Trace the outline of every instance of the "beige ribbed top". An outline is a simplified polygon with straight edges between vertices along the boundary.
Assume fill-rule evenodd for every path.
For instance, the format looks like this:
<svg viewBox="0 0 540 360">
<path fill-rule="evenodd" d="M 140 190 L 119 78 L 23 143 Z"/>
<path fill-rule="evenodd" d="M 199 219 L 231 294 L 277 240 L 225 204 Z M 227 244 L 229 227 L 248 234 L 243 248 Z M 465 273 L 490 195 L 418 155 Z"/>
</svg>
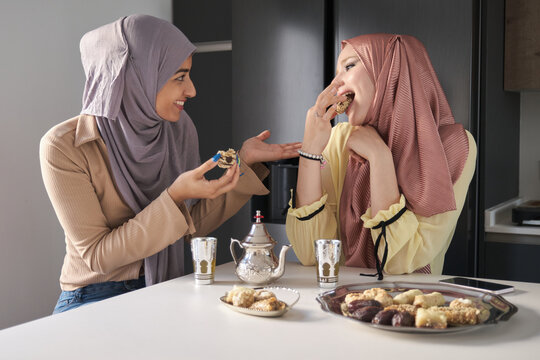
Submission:
<svg viewBox="0 0 540 360">
<path fill-rule="evenodd" d="M 156 253 L 185 235 L 203 236 L 214 230 L 243 206 L 253 194 L 261 195 L 269 193 L 260 180 L 267 176 L 269 170 L 259 163 L 250 168 L 242 162 L 241 169 L 244 174 L 240 179 L 235 189 L 213 200 L 201 200 L 189 210 L 183 205 L 179 207 L 173 201 L 166 190 L 139 213 L 135 214 L 124 202 L 115 185 L 109 163 L 107 149 L 100 135 L 93 116 L 80 115 L 55 126 L 44 135 L 40 143 L 40 161 L 44 184 L 65 235 L 66 252 L 60 278 L 61 290 L 70 291 L 90 284 L 108 281 L 120 281 L 138 278 L 144 258 Z"/>
</svg>

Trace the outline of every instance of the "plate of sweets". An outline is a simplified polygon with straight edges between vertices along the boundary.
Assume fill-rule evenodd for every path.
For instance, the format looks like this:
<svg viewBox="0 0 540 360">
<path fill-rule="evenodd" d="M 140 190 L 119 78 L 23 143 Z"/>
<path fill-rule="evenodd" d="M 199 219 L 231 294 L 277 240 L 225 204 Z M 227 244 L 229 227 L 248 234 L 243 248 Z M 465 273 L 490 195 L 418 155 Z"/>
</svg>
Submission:
<svg viewBox="0 0 540 360">
<path fill-rule="evenodd" d="M 300 295 L 297 290 L 283 287 L 266 287 L 252 288 L 235 285 L 232 290 L 228 291 L 224 296 L 220 297 L 220 301 L 229 308 L 240 313 L 257 316 L 268 317 L 277 317 L 281 316 L 291 309 L 299 299 Z"/>
<path fill-rule="evenodd" d="M 518 308 L 499 295 L 478 289 L 461 289 L 454 286 L 440 283 L 386 282 L 375 282 L 369 283 L 344 285 L 321 294 L 315 299 L 320 303 L 322 310 L 336 316 L 374 328 L 399 332 L 420 333 L 446 333 L 480 329 L 500 321 L 507 321 L 517 312 Z"/>
</svg>

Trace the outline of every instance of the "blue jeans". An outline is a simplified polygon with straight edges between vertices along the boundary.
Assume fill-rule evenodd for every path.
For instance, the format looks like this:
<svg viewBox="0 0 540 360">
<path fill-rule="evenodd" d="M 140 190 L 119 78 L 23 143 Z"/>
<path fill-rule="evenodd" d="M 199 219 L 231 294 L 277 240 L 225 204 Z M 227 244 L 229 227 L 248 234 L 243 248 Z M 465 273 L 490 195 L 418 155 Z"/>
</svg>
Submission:
<svg viewBox="0 0 540 360">
<path fill-rule="evenodd" d="M 53 314 L 67 311 L 78 307 L 84 305 L 106 299 L 145 287 L 145 280 L 144 275 L 137 279 L 124 281 L 115 282 L 113 281 L 93 284 L 71 291 L 62 291 L 55 307 Z"/>
</svg>

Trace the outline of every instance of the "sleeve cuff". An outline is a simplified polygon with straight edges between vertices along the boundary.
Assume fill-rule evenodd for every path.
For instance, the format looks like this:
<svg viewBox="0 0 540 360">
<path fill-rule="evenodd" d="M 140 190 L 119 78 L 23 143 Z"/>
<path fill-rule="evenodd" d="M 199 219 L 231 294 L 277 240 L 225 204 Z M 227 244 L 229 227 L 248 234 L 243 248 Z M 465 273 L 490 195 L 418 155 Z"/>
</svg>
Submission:
<svg viewBox="0 0 540 360">
<path fill-rule="evenodd" d="M 395 216 L 398 212 L 404 208 L 406 204 L 405 198 L 403 194 L 401 194 L 399 202 L 391 205 L 387 210 L 380 210 L 372 219 L 371 214 L 371 208 L 368 208 L 365 213 L 361 218 L 364 223 L 364 228 L 372 228 L 377 225 L 382 221 L 386 221 L 390 219 Z"/>
<path fill-rule="evenodd" d="M 269 171 L 265 166 L 260 163 L 256 163 L 251 166 L 246 165 L 241 159 L 240 164 L 240 171 L 241 175 L 239 181 L 234 189 L 236 193 L 244 195 L 265 195 L 269 193 L 269 191 L 261 181 L 268 175 Z"/>
<path fill-rule="evenodd" d="M 263 180 L 269 175 L 270 171 L 266 166 L 261 163 L 255 163 L 251 165 L 251 167 L 248 166 L 241 162 L 241 170 L 244 171 L 243 167 L 248 168 L 250 168 L 261 181 Z"/>
<path fill-rule="evenodd" d="M 303 206 L 299 208 L 293 208 L 293 189 L 291 189 L 291 197 L 289 201 L 289 207 L 288 214 L 295 217 L 300 219 L 312 216 L 316 212 L 325 206 L 327 200 L 328 194 L 324 194 L 320 199 L 311 204 Z"/>
<path fill-rule="evenodd" d="M 196 230 L 191 216 L 187 207 L 183 201 L 180 205 L 177 205 L 171 197 L 166 188 L 160 196 L 163 200 L 164 203 L 169 210 L 172 214 L 176 213 L 178 215 L 174 217 L 181 219 L 181 226 L 185 224 L 188 228 L 184 235 L 193 234 Z"/>
</svg>

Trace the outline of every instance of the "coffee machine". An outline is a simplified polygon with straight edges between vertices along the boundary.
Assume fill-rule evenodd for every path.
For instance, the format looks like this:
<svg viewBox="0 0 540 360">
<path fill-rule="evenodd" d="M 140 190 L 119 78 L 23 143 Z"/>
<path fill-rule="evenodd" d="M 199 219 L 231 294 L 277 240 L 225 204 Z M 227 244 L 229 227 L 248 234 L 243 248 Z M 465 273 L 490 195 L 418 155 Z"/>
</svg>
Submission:
<svg viewBox="0 0 540 360">
<path fill-rule="evenodd" d="M 257 209 L 261 211 L 265 216 L 264 222 L 268 223 L 285 224 L 288 209 L 288 205 L 291 195 L 291 189 L 296 189 L 297 176 L 298 172 L 298 158 L 288 159 L 264 163 L 269 168 L 270 172 L 269 176 L 262 182 L 270 191 L 269 195 L 257 196 L 252 196 L 250 205 L 251 209 L 251 218 L 255 217 Z"/>
</svg>

